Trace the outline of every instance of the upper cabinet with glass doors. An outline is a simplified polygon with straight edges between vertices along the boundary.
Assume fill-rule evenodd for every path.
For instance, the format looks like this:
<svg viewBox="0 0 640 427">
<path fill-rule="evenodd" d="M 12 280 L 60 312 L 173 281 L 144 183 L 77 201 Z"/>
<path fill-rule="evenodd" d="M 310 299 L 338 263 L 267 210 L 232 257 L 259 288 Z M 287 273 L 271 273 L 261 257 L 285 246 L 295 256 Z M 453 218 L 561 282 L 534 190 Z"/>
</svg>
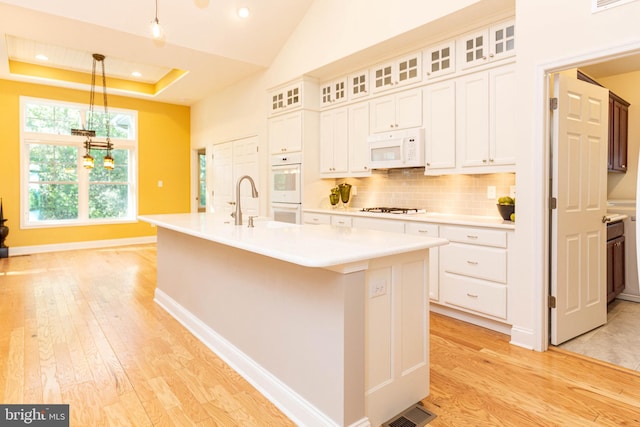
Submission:
<svg viewBox="0 0 640 427">
<path fill-rule="evenodd" d="M 320 85 L 320 96 L 321 94 L 320 103 L 320 107 L 328 107 L 342 102 L 347 100 L 347 78 L 343 78 L 324 84 Z"/>
<path fill-rule="evenodd" d="M 452 40 L 445 43 L 425 49 L 423 53 L 423 65 L 425 69 L 425 75 L 427 79 L 431 79 L 456 72 L 455 61 L 456 63 L 455 50 L 455 40 Z"/>
<path fill-rule="evenodd" d="M 318 89 L 317 83 L 309 78 L 304 78 L 302 79 L 273 89 L 269 91 L 269 109 L 270 115 L 274 115 L 292 111 L 302 108 L 308 108 L 317 109 L 319 103 L 315 95 Z"/>
<path fill-rule="evenodd" d="M 515 23 L 512 19 L 493 25 L 489 27 L 460 37 L 457 42 L 457 47 L 459 62 L 462 69 L 466 69 L 510 57 L 515 55 Z"/>
<path fill-rule="evenodd" d="M 369 75 L 368 70 L 364 70 L 351 74 L 348 78 L 348 88 L 349 100 L 356 100 L 365 97 L 369 95 Z"/>
<path fill-rule="evenodd" d="M 371 83 L 373 92 L 378 92 L 410 84 L 422 81 L 421 68 L 422 56 L 421 51 L 398 59 L 393 61 L 376 66 L 371 69 Z"/>
</svg>

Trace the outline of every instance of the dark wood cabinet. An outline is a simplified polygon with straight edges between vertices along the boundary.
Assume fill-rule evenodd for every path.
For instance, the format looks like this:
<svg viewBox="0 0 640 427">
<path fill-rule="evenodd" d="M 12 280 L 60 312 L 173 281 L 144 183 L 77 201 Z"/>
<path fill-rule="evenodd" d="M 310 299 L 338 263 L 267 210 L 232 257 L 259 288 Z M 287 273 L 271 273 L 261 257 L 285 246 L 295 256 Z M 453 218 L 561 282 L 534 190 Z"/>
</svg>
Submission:
<svg viewBox="0 0 640 427">
<path fill-rule="evenodd" d="M 624 225 L 622 221 L 608 224 L 607 229 L 607 302 L 613 301 L 625 288 L 625 246 Z"/>
<path fill-rule="evenodd" d="M 628 109 L 630 104 L 612 92 L 610 92 L 609 101 L 609 159 L 608 170 L 611 172 L 626 172 L 627 168 L 627 151 L 628 129 Z"/>
<path fill-rule="evenodd" d="M 627 169 L 628 117 L 628 111 L 630 104 L 612 91 L 609 91 L 609 123 L 608 172 L 617 172 L 626 173 Z M 577 75 L 578 79 L 603 87 L 603 86 L 589 76 L 578 70 Z"/>
</svg>

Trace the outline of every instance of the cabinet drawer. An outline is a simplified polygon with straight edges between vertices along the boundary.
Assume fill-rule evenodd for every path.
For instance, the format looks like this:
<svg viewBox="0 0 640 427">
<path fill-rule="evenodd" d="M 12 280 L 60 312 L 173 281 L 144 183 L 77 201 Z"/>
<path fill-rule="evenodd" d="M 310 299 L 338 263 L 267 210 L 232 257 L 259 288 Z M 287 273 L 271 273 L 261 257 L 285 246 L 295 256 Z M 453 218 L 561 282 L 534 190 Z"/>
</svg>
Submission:
<svg viewBox="0 0 640 427">
<path fill-rule="evenodd" d="M 607 240 L 609 240 L 622 236 L 624 233 L 624 222 L 622 221 L 618 221 L 616 222 L 607 224 Z"/>
<path fill-rule="evenodd" d="M 331 222 L 331 217 L 330 215 L 314 213 L 304 213 L 303 216 L 303 222 L 306 224 L 330 224 Z"/>
<path fill-rule="evenodd" d="M 363 217 L 352 217 L 352 226 L 355 228 L 360 228 L 372 230 L 386 231 L 400 233 L 405 233 L 405 226 L 403 222 L 394 220 L 386 219 L 373 218 Z"/>
<path fill-rule="evenodd" d="M 506 286 L 466 277 L 458 276 L 448 273 L 444 273 L 440 280 L 441 299 L 444 303 L 498 318 L 507 319 L 507 290 Z"/>
<path fill-rule="evenodd" d="M 507 280 L 507 255 L 505 249 L 501 249 L 468 245 L 463 245 L 455 243 L 451 243 L 440 248 L 440 261 L 442 271 L 506 284 Z"/>
<path fill-rule="evenodd" d="M 490 246 L 494 247 L 505 248 L 507 247 L 507 236 L 506 231 L 491 229 L 447 226 L 442 226 L 440 230 L 440 236 L 452 242 L 457 242 L 478 245 Z"/>
<path fill-rule="evenodd" d="M 331 218 L 331 225 L 342 227 L 351 227 L 352 225 L 352 218 L 347 216 L 337 215 L 332 215 Z"/>
<path fill-rule="evenodd" d="M 411 234 L 422 235 L 430 237 L 439 237 L 438 225 L 423 223 L 415 222 L 407 222 L 405 226 L 407 234 Z"/>
</svg>

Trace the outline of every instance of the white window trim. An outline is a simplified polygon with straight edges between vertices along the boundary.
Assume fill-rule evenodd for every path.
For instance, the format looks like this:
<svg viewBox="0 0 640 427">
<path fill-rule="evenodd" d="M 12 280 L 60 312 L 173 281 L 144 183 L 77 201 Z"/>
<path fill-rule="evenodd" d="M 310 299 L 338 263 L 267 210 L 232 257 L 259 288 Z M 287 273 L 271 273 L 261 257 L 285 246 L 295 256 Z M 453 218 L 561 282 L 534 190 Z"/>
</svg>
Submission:
<svg viewBox="0 0 640 427">
<path fill-rule="evenodd" d="M 25 106 L 29 103 L 38 103 L 59 106 L 66 106 L 88 110 L 88 104 L 83 104 L 30 97 L 20 97 L 20 229 L 27 229 L 72 227 L 111 224 L 137 223 L 138 208 L 138 111 L 109 107 L 109 113 L 121 113 L 131 115 L 135 121 L 134 139 L 122 139 L 110 138 L 115 149 L 130 149 L 129 175 L 130 179 L 129 204 L 130 217 L 109 219 L 110 218 L 89 219 L 86 210 L 88 203 L 85 196 L 88 192 L 89 179 L 78 179 L 79 202 L 78 211 L 78 216 L 85 219 L 64 220 L 29 222 L 29 155 L 28 144 L 41 142 L 49 144 L 68 145 L 71 141 L 79 147 L 79 157 L 84 156 L 84 145 L 85 137 L 72 135 L 58 135 L 25 131 Z M 80 174 L 88 175 L 88 171 L 80 167 Z M 95 140 L 102 140 L 98 136 Z"/>
</svg>

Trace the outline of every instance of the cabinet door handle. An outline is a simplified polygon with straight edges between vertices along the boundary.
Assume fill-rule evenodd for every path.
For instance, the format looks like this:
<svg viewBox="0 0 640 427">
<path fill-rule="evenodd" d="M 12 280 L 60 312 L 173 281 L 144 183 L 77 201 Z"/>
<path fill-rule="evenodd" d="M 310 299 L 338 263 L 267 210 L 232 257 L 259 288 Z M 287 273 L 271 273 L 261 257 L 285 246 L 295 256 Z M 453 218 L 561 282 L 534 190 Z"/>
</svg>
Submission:
<svg viewBox="0 0 640 427">
<path fill-rule="evenodd" d="M 478 262 L 476 261 L 467 260 L 467 263 L 471 265 L 478 265 Z"/>
<path fill-rule="evenodd" d="M 478 236 L 476 235 L 467 235 L 466 237 L 469 239 L 478 239 Z"/>
<path fill-rule="evenodd" d="M 476 294 L 467 293 L 466 295 L 471 298 L 478 298 L 478 295 Z"/>
<path fill-rule="evenodd" d="M 417 231 L 420 233 L 428 234 L 429 232 L 428 230 L 420 229 Z"/>
</svg>

